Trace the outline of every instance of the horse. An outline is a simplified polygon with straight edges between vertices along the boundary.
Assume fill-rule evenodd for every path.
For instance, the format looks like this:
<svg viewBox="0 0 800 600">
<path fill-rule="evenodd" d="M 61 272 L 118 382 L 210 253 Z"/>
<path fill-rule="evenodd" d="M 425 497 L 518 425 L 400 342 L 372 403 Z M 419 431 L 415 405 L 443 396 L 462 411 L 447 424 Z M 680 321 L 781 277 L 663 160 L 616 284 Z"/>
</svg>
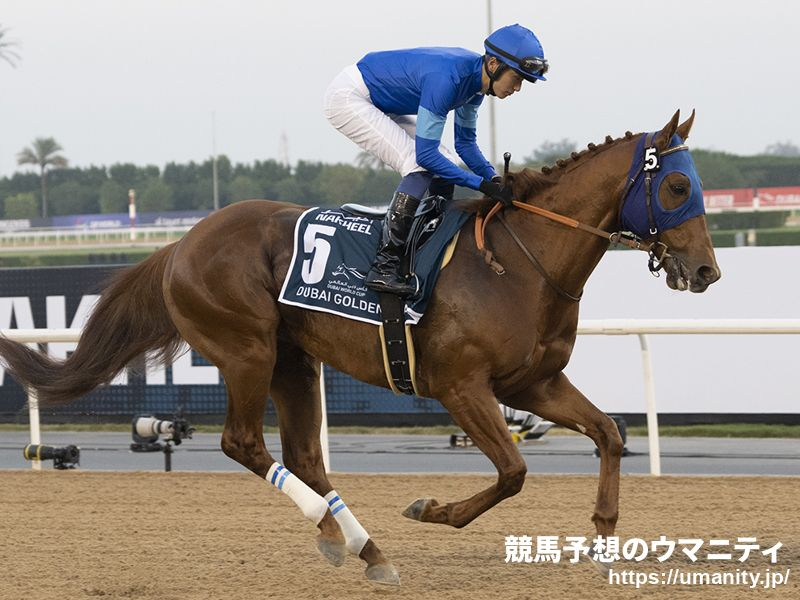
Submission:
<svg viewBox="0 0 800 600">
<path fill-rule="evenodd" d="M 400 584 L 399 573 L 333 488 L 324 470 L 320 441 L 320 362 L 370 384 L 388 388 L 376 326 L 277 302 L 292 256 L 294 227 L 304 208 L 287 202 L 248 200 L 225 207 L 196 224 L 183 238 L 113 277 L 88 321 L 75 351 L 64 362 L 0 337 L 0 355 L 10 374 L 28 389 L 35 389 L 42 405 L 65 403 L 109 381 L 130 363 L 146 355 L 166 363 L 184 341 L 218 367 L 227 385 L 227 410 L 221 446 L 225 454 L 286 493 L 318 528 L 317 547 L 332 564 L 340 566 L 349 552 L 364 561 L 367 580 L 383 584 Z M 646 202 L 652 219 L 651 201 L 668 212 L 678 210 L 696 190 L 696 173 L 668 172 L 646 199 L 627 195 L 644 168 L 634 176 L 632 166 L 642 162 L 636 151 L 647 136 L 649 158 L 670 152 L 673 136 L 687 139 L 695 114 L 679 125 L 679 110 L 658 133 L 609 137 L 540 172 L 529 169 L 508 173 L 518 208 L 537 207 L 587 225 L 582 232 L 523 210 L 504 208 L 498 218 L 484 221 L 485 240 L 494 258 L 489 262 L 476 247 L 475 224 L 493 203 L 487 199 L 463 202 L 462 210 L 475 212 L 463 227 L 449 265 L 443 269 L 425 315 L 414 329 L 418 393 L 438 400 L 497 469 L 497 482 L 467 498 L 441 503 L 431 498 L 416 499 L 402 514 L 417 521 L 464 527 L 491 507 L 519 492 L 526 478 L 526 465 L 498 408 L 498 403 L 537 415 L 592 438 L 600 452 L 599 485 L 592 518 L 598 535 L 613 536 L 617 518 L 622 441 L 616 424 L 576 389 L 564 374 L 576 337 L 581 289 L 608 248 L 620 235 L 588 234 L 617 227 L 627 204 Z M 703 213 L 661 232 L 651 244 L 651 259 L 664 267 L 668 287 L 700 293 L 721 277 Z M 277 412 L 284 464 L 277 463 L 263 442 L 263 416 L 268 396 L 272 398 Z M 500 277 L 486 264 L 501 260 L 506 274 Z"/>
</svg>

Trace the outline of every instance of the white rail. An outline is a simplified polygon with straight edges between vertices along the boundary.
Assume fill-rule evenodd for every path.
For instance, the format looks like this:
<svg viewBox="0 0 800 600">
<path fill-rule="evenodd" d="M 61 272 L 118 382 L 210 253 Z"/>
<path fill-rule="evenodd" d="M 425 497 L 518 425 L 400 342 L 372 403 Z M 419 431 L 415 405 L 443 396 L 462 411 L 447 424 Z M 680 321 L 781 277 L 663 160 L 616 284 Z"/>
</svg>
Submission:
<svg viewBox="0 0 800 600">
<path fill-rule="evenodd" d="M 652 320 L 640 319 L 631 320 L 621 319 L 610 319 L 606 320 L 584 320 L 579 322 L 578 335 L 638 335 L 640 343 L 644 379 L 650 464 L 650 474 L 656 476 L 661 476 L 660 448 L 654 379 L 647 334 L 670 334 L 674 335 L 695 334 L 800 334 L 800 319 L 713 319 Z"/>
<path fill-rule="evenodd" d="M 714 335 L 727 334 L 800 334 L 800 319 L 685 319 L 679 320 L 610 319 L 606 320 L 580 320 L 578 327 L 578 335 L 638 335 L 640 343 L 644 378 L 651 475 L 661 476 L 659 432 L 654 380 L 647 335 L 675 335 L 698 334 Z M 73 329 L 1 329 L 0 334 L 22 343 L 76 342 L 80 339 L 80 331 Z M 29 393 L 31 443 L 37 444 L 41 441 L 38 404 L 35 394 Z M 330 469 L 327 422 L 323 375 L 321 370 L 320 376 L 323 416 L 323 422 L 320 435 L 323 447 L 323 454 L 326 470 Z M 40 461 L 33 461 L 33 469 L 41 469 Z"/>
<path fill-rule="evenodd" d="M 34 344 L 56 342 L 79 342 L 81 330 L 64 328 L 65 329 L 8 329 L 0 330 L 0 334 L 12 340 L 22 343 Z M 325 387 L 324 382 L 324 371 L 321 365 L 320 370 L 320 388 L 322 415 L 320 435 L 324 465 L 326 472 L 330 472 L 330 459 Z M 28 396 L 30 431 L 30 444 L 41 444 L 41 435 L 38 399 L 34 390 L 28 390 Z M 32 469 L 41 471 L 41 461 L 35 458 L 32 462 Z"/>
<path fill-rule="evenodd" d="M 0 231 L 0 249 L 7 251 L 27 251 L 34 249 L 94 248 L 117 248 L 165 244 L 179 239 L 192 227 L 188 226 L 141 226 L 139 227 L 102 228 L 72 228 L 68 229 L 46 228 L 9 231 Z"/>
</svg>

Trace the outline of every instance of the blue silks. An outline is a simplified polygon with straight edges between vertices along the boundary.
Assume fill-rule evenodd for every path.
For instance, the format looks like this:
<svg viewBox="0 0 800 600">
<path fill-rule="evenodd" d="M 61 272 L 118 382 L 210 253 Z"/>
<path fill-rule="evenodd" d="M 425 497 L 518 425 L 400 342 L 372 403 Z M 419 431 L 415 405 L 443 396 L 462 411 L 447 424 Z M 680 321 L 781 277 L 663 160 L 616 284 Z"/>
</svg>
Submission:
<svg viewBox="0 0 800 600">
<path fill-rule="evenodd" d="M 656 231 L 652 231 L 647 208 L 647 191 L 645 185 L 646 174 L 642 171 L 645 164 L 646 140 L 655 138 L 656 134 L 646 134 L 641 136 L 634 155 L 634 160 L 628 175 L 629 180 L 635 180 L 628 191 L 622 209 L 620 218 L 623 229 L 631 232 L 644 239 L 653 238 L 659 233 L 678 226 L 691 218 L 705 213 L 701 182 L 691 155 L 686 149 L 659 156 L 660 170 L 651 173 L 651 205 L 653 219 Z M 682 173 L 690 180 L 691 190 L 689 198 L 677 208 L 668 210 L 661 205 L 659 198 L 660 186 L 665 177 L 674 172 Z M 676 134 L 671 139 L 669 148 L 684 144 L 683 140 Z"/>
</svg>

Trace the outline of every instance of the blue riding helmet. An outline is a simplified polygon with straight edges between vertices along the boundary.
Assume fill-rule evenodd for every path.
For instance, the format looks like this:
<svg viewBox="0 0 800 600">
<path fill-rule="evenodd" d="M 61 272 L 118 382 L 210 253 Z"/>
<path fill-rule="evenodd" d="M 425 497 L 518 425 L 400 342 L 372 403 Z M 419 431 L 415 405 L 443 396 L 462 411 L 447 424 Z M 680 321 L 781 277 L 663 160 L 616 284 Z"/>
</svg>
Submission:
<svg viewBox="0 0 800 600">
<path fill-rule="evenodd" d="M 535 34 L 530 30 L 518 24 L 514 24 L 497 29 L 485 40 L 484 45 L 487 54 L 496 58 L 517 72 L 526 80 L 532 82 L 539 80 L 546 81 L 545 74 L 548 70 L 548 63 L 544 56 L 543 48 Z"/>
<path fill-rule="evenodd" d="M 647 204 L 647 194 L 643 172 L 646 139 L 655 139 L 655 133 L 642 135 L 639 140 L 628 176 L 630 184 L 622 207 L 620 220 L 623 229 L 632 232 L 642 239 L 651 239 L 661 232 L 674 228 L 691 218 L 705 213 L 701 182 L 691 155 L 683 144 L 683 140 L 676 133 L 671 140 L 668 148 L 683 147 L 679 150 L 659 157 L 660 169 L 652 174 L 651 189 L 651 207 L 654 227 L 650 225 Z M 689 179 L 691 186 L 690 196 L 679 206 L 674 209 L 665 209 L 661 204 L 659 197 L 660 186 L 665 177 L 672 172 L 680 172 Z"/>
</svg>

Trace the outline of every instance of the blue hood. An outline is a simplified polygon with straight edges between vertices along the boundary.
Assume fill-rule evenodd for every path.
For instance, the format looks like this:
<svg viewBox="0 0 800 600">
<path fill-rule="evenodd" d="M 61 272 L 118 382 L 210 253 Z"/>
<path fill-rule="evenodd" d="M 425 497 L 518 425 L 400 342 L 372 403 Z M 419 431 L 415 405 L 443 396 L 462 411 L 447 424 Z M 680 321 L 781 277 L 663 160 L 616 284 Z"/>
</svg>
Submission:
<svg viewBox="0 0 800 600">
<path fill-rule="evenodd" d="M 652 212 L 656 227 L 659 233 L 673 228 L 696 216 L 705 214 L 701 182 L 692 158 L 688 150 L 681 150 L 659 157 L 661 166 L 659 171 L 652 173 Z M 635 182 L 629 190 L 623 204 L 620 218 L 623 230 L 630 231 L 643 239 L 652 238 L 646 203 L 645 177 L 643 171 L 645 144 L 646 139 L 654 139 L 656 134 L 650 135 L 644 133 L 639 140 L 634 156 L 634 160 L 628 175 L 629 180 L 636 178 Z M 665 177 L 674 172 L 683 173 L 691 182 L 691 193 L 689 198 L 677 208 L 668 210 L 661 205 L 658 192 Z M 683 140 L 677 135 L 673 135 L 669 147 L 683 145 Z"/>
</svg>

